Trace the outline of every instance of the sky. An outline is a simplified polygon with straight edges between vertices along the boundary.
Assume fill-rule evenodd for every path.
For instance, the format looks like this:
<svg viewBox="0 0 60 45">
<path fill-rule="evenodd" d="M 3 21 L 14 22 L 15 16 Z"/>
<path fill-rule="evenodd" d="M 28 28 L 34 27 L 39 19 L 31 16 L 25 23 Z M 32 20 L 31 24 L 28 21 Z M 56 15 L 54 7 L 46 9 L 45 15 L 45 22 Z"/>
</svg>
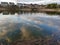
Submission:
<svg viewBox="0 0 60 45">
<path fill-rule="evenodd" d="M 60 4 L 60 0 L 0 0 L 1 3 L 1 1 L 5 2 L 3 1 L 8 2 L 13 2 L 18 3 L 16 2 L 27 3 L 32 3 L 43 4 L 53 3 L 57 3 Z"/>
</svg>

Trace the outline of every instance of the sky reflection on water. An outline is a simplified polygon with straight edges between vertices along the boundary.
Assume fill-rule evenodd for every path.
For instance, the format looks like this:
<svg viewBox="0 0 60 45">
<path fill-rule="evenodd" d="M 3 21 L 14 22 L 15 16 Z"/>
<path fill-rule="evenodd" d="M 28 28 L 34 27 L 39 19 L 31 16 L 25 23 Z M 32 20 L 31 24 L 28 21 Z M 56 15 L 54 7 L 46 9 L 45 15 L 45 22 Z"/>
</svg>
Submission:
<svg viewBox="0 0 60 45">
<path fill-rule="evenodd" d="M 36 13 L 36 16 L 34 12 L 33 14 L 30 15 L 30 14 L 22 14 L 22 15 L 0 15 L 0 39 L 4 38 L 4 39 L 11 39 L 12 40 L 12 39 L 14 40 L 17 39 L 18 37 L 22 39 L 23 38 L 29 39 L 29 37 L 41 37 L 41 36 L 44 37 L 44 36 L 49 36 L 49 35 L 51 36 L 54 35 L 56 32 L 58 36 L 55 36 L 55 39 L 60 38 L 58 34 L 60 34 L 60 19 L 59 16 L 51 16 L 46 14 L 45 15 L 41 13 Z M 23 36 L 21 36 L 22 34 Z M 19 37 L 20 35 L 21 37 Z M 28 35 L 26 36 L 26 35 Z M 42 14 L 42 15 L 41 14 Z M 15 38 L 15 39 L 14 38 Z"/>
</svg>

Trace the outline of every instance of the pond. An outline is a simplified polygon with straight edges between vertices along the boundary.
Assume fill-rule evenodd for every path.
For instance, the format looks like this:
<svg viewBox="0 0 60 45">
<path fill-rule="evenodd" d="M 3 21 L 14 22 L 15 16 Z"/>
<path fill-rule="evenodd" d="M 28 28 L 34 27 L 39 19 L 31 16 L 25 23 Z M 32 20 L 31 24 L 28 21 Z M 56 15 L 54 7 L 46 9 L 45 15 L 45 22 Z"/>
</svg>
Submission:
<svg viewBox="0 0 60 45">
<path fill-rule="evenodd" d="M 32 45 L 33 45 L 33 44 L 30 43 L 33 43 L 34 41 L 34 45 L 37 45 L 60 45 L 60 16 L 58 15 L 53 15 L 55 14 L 51 15 L 44 13 L 37 13 L 23 12 L 21 13 L 20 11 L 17 15 L 17 13 L 13 14 L 9 14 L 11 13 L 3 15 L 3 13 L 0 14 L 0 41 L 1 45 L 3 44 L 4 45 L 10 45 L 8 44 L 13 45 L 19 45 L 17 44 L 19 39 L 19 41 L 22 41 L 20 45 L 25 45 L 26 42 L 26 45 L 30 44 Z M 37 43 L 38 42 L 40 43 Z M 36 43 L 38 44 L 35 44 Z"/>
</svg>

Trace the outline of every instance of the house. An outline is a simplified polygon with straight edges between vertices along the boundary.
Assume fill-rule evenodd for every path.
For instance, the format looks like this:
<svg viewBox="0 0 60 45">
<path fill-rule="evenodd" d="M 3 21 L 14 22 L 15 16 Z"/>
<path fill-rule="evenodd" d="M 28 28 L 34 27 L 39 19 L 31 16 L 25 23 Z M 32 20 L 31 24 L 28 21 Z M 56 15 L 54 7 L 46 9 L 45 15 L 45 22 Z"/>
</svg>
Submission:
<svg viewBox="0 0 60 45">
<path fill-rule="evenodd" d="M 9 2 L 9 6 L 15 5 L 15 3 L 13 2 Z"/>
<path fill-rule="evenodd" d="M 17 6 L 21 7 L 21 6 L 25 7 L 23 6 L 28 6 L 28 4 L 21 3 L 17 3 Z"/>
<path fill-rule="evenodd" d="M 19 3 L 17 3 L 17 6 L 20 7 L 24 5 L 25 4 Z"/>
<path fill-rule="evenodd" d="M 1 2 L 1 6 L 5 7 L 9 5 L 8 2 Z"/>
<path fill-rule="evenodd" d="M 46 8 L 46 5 L 39 5 L 39 8 L 42 9 Z"/>
</svg>

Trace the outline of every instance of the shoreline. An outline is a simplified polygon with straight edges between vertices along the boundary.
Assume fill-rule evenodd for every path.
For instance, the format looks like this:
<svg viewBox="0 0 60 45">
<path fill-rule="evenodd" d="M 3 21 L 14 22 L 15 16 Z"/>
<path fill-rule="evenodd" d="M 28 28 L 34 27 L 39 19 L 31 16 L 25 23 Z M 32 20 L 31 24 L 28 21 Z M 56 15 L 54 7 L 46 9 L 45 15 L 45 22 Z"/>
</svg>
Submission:
<svg viewBox="0 0 60 45">
<path fill-rule="evenodd" d="M 20 10 L 17 9 L 12 11 L 31 11 L 43 12 L 60 12 L 60 9 L 47 9 L 49 8 L 41 9 L 37 8 L 39 9 L 32 9 L 28 8 L 30 9 L 26 8 L 22 8 L 24 9 L 18 9 Z M 0 11 L 10 11 L 8 10 L 10 9 L 0 8 Z M 10 10 L 11 11 L 13 10 Z"/>
</svg>

